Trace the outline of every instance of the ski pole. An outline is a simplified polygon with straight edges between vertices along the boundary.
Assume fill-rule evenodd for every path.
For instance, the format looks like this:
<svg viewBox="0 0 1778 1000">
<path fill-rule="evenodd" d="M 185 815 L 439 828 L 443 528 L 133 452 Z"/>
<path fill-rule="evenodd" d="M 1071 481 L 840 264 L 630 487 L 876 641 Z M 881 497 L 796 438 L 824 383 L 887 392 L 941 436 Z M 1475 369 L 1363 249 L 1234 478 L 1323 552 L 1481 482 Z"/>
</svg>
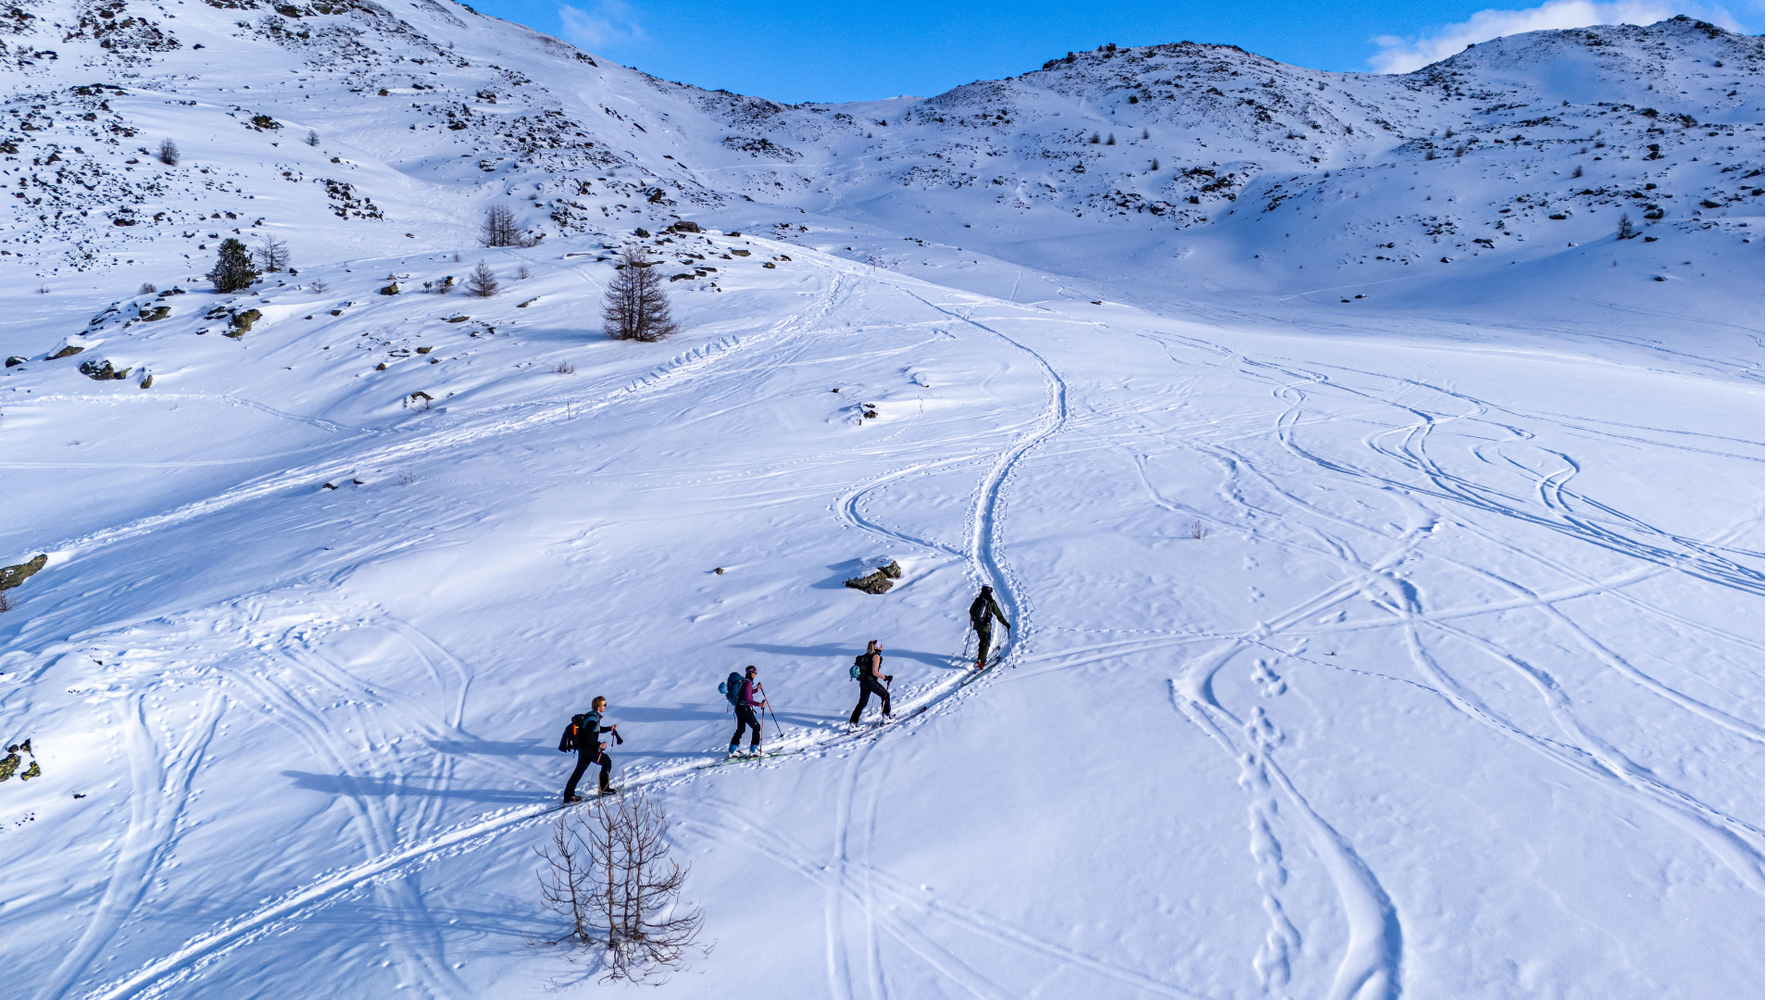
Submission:
<svg viewBox="0 0 1778 1000">
<path fill-rule="evenodd" d="M 763 704 L 767 707 L 769 715 L 778 731 L 778 735 L 782 738 L 784 735 L 782 730 L 775 717 L 775 713 L 772 709 L 770 703 L 763 690 L 763 685 L 758 685 L 760 689 Z"/>
</svg>

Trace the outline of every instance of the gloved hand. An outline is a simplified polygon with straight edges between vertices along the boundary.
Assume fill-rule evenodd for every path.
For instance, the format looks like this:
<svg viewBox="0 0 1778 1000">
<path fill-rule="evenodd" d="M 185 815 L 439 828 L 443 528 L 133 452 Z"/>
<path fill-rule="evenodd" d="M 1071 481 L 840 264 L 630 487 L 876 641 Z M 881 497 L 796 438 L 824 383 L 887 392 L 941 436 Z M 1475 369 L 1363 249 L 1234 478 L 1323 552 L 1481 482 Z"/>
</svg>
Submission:
<svg viewBox="0 0 1778 1000">
<path fill-rule="evenodd" d="M 613 727 L 612 732 L 614 737 L 618 745 L 622 745 L 624 741 L 620 733 Z"/>
<path fill-rule="evenodd" d="M 885 675 L 884 677 L 885 683 L 892 683 L 893 679 L 893 675 Z"/>
</svg>

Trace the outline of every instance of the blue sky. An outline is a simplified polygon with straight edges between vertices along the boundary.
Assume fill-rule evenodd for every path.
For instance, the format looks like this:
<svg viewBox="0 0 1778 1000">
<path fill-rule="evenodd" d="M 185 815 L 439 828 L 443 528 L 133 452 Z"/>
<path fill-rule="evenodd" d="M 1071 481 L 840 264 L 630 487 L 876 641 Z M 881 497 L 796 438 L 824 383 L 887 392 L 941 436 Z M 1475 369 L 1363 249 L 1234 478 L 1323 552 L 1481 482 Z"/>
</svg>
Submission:
<svg viewBox="0 0 1778 1000">
<path fill-rule="evenodd" d="M 1619 22 L 1646 23 L 1682 12 L 1750 33 L 1764 33 L 1764 5 L 1756 0 L 1696 3 L 1679 0 L 1554 0 L 1539 4 L 1484 6 L 1452 0 L 1275 1 L 1265 4 L 1170 4 L 1153 0 L 978 2 L 974 0 L 909 0 L 868 3 L 822 3 L 805 0 L 470 0 L 474 8 L 564 38 L 593 53 L 671 80 L 790 102 L 868 100 L 904 94 L 931 96 L 967 81 L 1016 75 L 1039 67 L 1044 60 L 1102 44 L 1141 45 L 1185 40 L 1223 43 L 1296 65 L 1339 71 L 1407 71 L 1486 38 L 1527 30 Z"/>
</svg>

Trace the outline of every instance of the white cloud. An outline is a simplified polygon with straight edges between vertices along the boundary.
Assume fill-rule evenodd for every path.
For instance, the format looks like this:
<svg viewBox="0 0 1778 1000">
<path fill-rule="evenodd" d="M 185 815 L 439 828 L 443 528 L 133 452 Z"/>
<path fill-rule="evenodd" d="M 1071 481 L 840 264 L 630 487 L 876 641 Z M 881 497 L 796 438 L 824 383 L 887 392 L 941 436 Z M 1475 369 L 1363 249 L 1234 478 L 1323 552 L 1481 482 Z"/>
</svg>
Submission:
<svg viewBox="0 0 1778 1000">
<path fill-rule="evenodd" d="M 1407 73 L 1464 50 L 1468 45 L 1527 31 L 1575 28 L 1606 24 L 1650 24 L 1683 13 L 1699 17 L 1732 30 L 1739 30 L 1739 24 L 1721 8 L 1705 9 L 1696 4 L 1663 0 L 1549 0 L 1540 6 L 1525 10 L 1481 10 L 1465 21 L 1433 29 L 1412 38 L 1382 36 L 1372 39 L 1380 51 L 1369 60 L 1374 70 L 1384 73 Z"/>
<path fill-rule="evenodd" d="M 620 0 L 594 0 L 586 8 L 564 5 L 557 8 L 562 27 L 562 37 L 583 49 L 594 50 L 609 46 L 642 41 L 647 38 L 634 9 Z"/>
</svg>

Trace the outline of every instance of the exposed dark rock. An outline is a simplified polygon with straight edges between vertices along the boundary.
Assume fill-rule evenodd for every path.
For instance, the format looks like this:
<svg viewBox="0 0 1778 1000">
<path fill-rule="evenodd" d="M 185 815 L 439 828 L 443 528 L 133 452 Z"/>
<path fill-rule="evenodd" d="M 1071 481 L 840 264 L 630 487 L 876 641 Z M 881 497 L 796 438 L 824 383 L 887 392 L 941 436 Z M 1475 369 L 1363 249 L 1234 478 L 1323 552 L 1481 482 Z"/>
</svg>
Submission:
<svg viewBox="0 0 1778 1000">
<path fill-rule="evenodd" d="M 10 368 L 25 363 L 28 359 L 22 356 L 13 355 L 8 357 L 5 361 L 5 367 Z"/>
<path fill-rule="evenodd" d="M 6 590 L 19 586 L 28 578 L 45 567 L 47 560 L 47 554 L 41 554 L 23 563 L 0 568 L 0 590 Z"/>
<path fill-rule="evenodd" d="M 78 346 L 67 345 L 55 353 L 48 356 L 49 361 L 72 356 L 83 352 L 86 348 Z"/>
<path fill-rule="evenodd" d="M 231 328 L 224 336 L 237 339 L 245 335 L 262 315 L 258 309 L 250 309 L 244 312 L 236 313 L 231 316 Z"/>
<path fill-rule="evenodd" d="M 110 361 L 106 360 L 101 363 L 96 360 L 90 360 L 81 364 L 78 370 L 83 374 L 95 380 L 120 380 L 126 377 L 132 369 L 115 369 Z"/>
<path fill-rule="evenodd" d="M 893 585 L 889 576 L 880 569 L 866 576 L 845 581 L 846 587 L 863 591 L 870 594 L 880 595 L 889 591 Z"/>
<path fill-rule="evenodd" d="M 171 312 L 170 307 L 162 305 L 151 308 L 144 308 L 139 312 L 138 319 L 148 323 L 166 318 Z"/>
<path fill-rule="evenodd" d="M 397 282 L 392 283 L 378 290 L 378 294 L 389 296 L 398 295 L 400 290 Z"/>
</svg>

